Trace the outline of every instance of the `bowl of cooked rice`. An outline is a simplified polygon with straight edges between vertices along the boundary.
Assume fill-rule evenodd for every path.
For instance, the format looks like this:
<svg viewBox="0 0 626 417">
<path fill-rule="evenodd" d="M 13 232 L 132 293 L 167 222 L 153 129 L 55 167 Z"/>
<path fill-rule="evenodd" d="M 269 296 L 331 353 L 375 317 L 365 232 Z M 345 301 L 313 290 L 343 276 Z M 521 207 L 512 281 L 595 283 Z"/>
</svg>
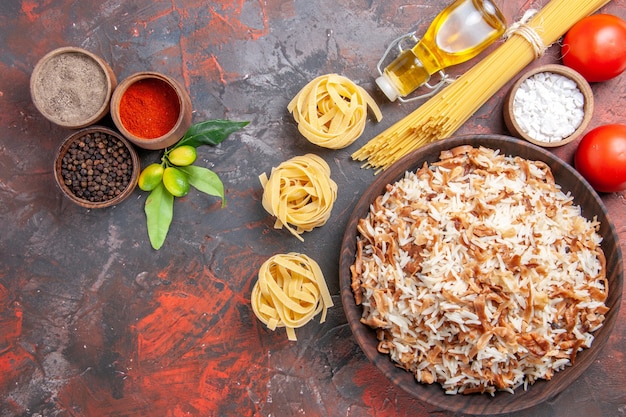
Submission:
<svg viewBox="0 0 626 417">
<path fill-rule="evenodd" d="M 343 239 L 340 260 L 340 280 L 342 303 L 351 329 L 362 350 L 389 380 L 412 396 L 446 410 L 476 415 L 500 414 L 529 408 L 557 395 L 587 369 L 607 341 L 618 316 L 623 286 L 623 264 L 618 235 L 599 196 L 574 169 L 543 148 L 515 138 L 498 135 L 479 135 L 445 139 L 420 148 L 379 174 L 357 203 L 349 219 Z"/>
</svg>

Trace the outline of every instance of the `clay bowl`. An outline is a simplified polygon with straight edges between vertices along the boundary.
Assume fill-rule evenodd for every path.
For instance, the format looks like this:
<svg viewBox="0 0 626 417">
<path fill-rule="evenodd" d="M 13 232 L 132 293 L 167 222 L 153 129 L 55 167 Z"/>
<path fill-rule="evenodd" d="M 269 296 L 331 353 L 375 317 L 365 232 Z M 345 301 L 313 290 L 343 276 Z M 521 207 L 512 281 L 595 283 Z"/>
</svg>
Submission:
<svg viewBox="0 0 626 417">
<path fill-rule="evenodd" d="M 588 184 L 575 170 L 546 150 L 519 139 L 497 135 L 481 135 L 452 138 L 433 143 L 411 153 L 380 174 L 358 201 L 348 221 L 342 243 L 340 257 L 340 285 L 343 308 L 354 336 L 366 355 L 385 376 L 397 386 L 417 399 L 430 403 L 437 408 L 470 415 L 488 415 L 510 413 L 534 406 L 553 397 L 570 385 L 589 367 L 607 342 L 618 317 L 623 287 L 623 266 L 619 240 L 614 226 L 608 217 L 607 210 L 599 197 Z M 437 384 L 428 385 L 417 382 L 412 374 L 398 367 L 385 355 L 378 352 L 375 331 L 360 322 L 362 307 L 356 305 L 351 286 L 350 266 L 354 263 L 356 250 L 357 222 L 368 214 L 370 205 L 376 197 L 384 193 L 386 185 L 395 182 L 403 176 L 406 171 L 419 169 L 425 161 L 433 162 L 439 159 L 440 152 L 465 144 L 500 149 L 505 155 L 516 155 L 527 159 L 544 161 L 551 167 L 556 181 L 566 193 L 571 192 L 575 203 L 581 207 L 583 216 L 590 218 L 597 215 L 601 225 L 599 232 L 603 238 L 602 247 L 606 256 L 609 287 L 609 296 L 606 302 L 610 308 L 603 326 L 596 332 L 592 347 L 578 353 L 575 364 L 555 374 L 551 381 L 540 380 L 526 390 L 518 389 L 514 394 L 499 391 L 493 396 L 482 394 L 460 395 L 449 395 Z"/>
<path fill-rule="evenodd" d="M 592 90 L 588 82 L 576 71 L 563 65 L 553 64 L 536 67 L 530 70 L 521 75 L 512 86 L 507 94 L 503 108 L 504 120 L 508 130 L 512 135 L 526 140 L 536 145 L 549 148 L 566 145 L 580 137 L 588 126 L 592 118 L 594 107 L 594 99 Z M 584 114 L 580 123 L 571 134 L 558 140 L 551 141 L 541 140 L 539 137 L 523 127 L 525 125 L 524 121 L 519 119 L 522 115 L 515 116 L 515 97 L 522 86 L 529 79 L 541 73 L 554 74 L 566 77 L 575 82 L 578 89 L 584 98 L 583 110 Z M 547 117 L 549 120 L 545 123 L 559 123 L 558 119 L 563 119 L 560 117 L 550 117 L 548 113 L 542 111 L 542 117 Z M 555 85 L 554 90 L 554 94 L 558 95 L 558 89 Z M 527 111 L 532 106 L 525 105 L 524 107 Z"/>
<path fill-rule="evenodd" d="M 114 92 L 111 101 L 111 116 L 115 125 L 124 136 L 135 145 L 142 148 L 152 150 L 164 149 L 174 144 L 180 140 L 191 126 L 192 114 L 192 105 L 191 100 L 187 92 L 177 81 L 170 77 L 156 72 L 141 72 L 132 75 L 121 82 Z M 158 86 L 160 91 L 165 93 L 167 104 L 159 103 L 141 102 L 138 107 L 147 114 L 131 114 L 123 109 L 125 97 L 129 89 L 138 87 L 145 88 L 154 88 Z M 165 116 L 161 112 L 177 112 L 178 114 L 168 131 L 159 133 L 154 136 L 152 132 L 142 131 L 133 124 L 133 120 L 141 121 L 150 123 L 150 119 L 162 120 Z"/>
<path fill-rule="evenodd" d="M 99 126 L 93 126 L 78 131 L 67 137 L 57 150 L 54 165 L 54 175 L 56 183 L 64 195 L 73 202 L 83 207 L 91 209 L 109 207 L 120 203 L 132 194 L 135 188 L 140 171 L 140 165 L 138 156 L 132 145 L 118 133 L 108 128 Z M 74 175 L 67 172 L 74 171 Z"/>
<path fill-rule="evenodd" d="M 30 91 L 33 102 L 38 110 L 50 121 L 60 126 L 72 129 L 76 129 L 92 125 L 108 114 L 111 95 L 117 84 L 116 78 L 111 68 L 104 60 L 92 53 L 83 49 L 75 47 L 63 47 L 51 51 L 38 61 L 30 78 Z"/>
</svg>

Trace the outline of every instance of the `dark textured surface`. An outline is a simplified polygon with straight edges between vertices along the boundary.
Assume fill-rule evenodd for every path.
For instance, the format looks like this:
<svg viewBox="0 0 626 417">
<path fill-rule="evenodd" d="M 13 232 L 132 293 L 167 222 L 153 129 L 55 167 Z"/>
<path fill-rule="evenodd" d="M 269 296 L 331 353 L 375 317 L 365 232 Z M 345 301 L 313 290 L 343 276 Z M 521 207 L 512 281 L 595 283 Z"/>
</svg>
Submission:
<svg viewBox="0 0 626 417">
<path fill-rule="evenodd" d="M 395 386 L 368 360 L 353 336 L 341 305 L 338 274 L 341 241 L 349 217 L 359 197 L 377 177 L 349 158 L 354 150 L 414 109 L 416 104 L 387 103 L 374 85 L 376 63 L 390 41 L 412 29 L 422 33 L 442 7 L 442 1 L 264 1 L 136 0 L 131 2 L 75 0 L 7 0 L 0 3 L 0 323 L 0 416 L 430 416 L 449 417 L 455 415 L 411 396 Z M 120 82 L 138 71 L 157 71 L 174 77 L 191 95 L 194 123 L 215 117 L 250 121 L 249 125 L 217 147 L 201 147 L 197 163 L 217 171 L 226 186 L 227 207 L 222 209 L 219 200 L 194 192 L 176 202 L 171 230 L 161 251 L 150 249 L 143 210 L 146 194 L 137 190 L 123 204 L 100 210 L 83 209 L 66 199 L 55 185 L 52 168 L 56 149 L 71 131 L 53 125 L 36 111 L 29 94 L 29 77 L 39 58 L 60 46 L 81 46 L 108 61 Z M 335 303 L 324 324 L 317 318 L 297 332 L 298 342 L 289 342 L 283 330 L 269 331 L 253 316 L 249 299 L 259 266 L 273 254 L 291 251 L 305 253 L 321 265 Z M 336 152 L 319 148 L 302 139 L 285 107 L 298 90 L 316 76 L 332 72 L 342 74 L 367 89 L 380 104 L 385 118 L 379 123 L 370 120 L 362 137 L 348 148 Z M 328 224 L 304 235 L 303 244 L 284 230 L 273 229 L 274 220 L 262 209 L 259 176 L 292 156 L 315 152 L 329 163 L 339 194 Z M 622 308 L 611 337 L 588 369 L 557 397 L 511 416 L 618 416 L 626 414 L 626 309 Z M 589 128 L 612 122 L 625 122 L 626 74 L 607 82 L 593 84 L 595 112 Z M 502 117 L 505 87 L 479 110 L 456 134 L 506 134 Z M 626 200 L 623 192 L 602 195 L 624 250 L 626 243 Z M 510 21 L 518 19 L 527 8 L 541 6 L 533 1 L 496 1 Z M 626 2 L 613 1 L 602 10 L 626 18 Z M 550 151 L 570 164 L 577 143 Z M 561 52 L 556 44 L 535 65 L 557 62 Z M 160 159 L 157 151 L 139 150 L 142 166 Z M 450 70 L 452 75 L 461 73 L 471 62 Z"/>
<path fill-rule="evenodd" d="M 381 370 L 385 375 L 408 393 L 444 409 L 476 415 L 483 414 L 491 415 L 524 410 L 554 397 L 574 382 L 591 365 L 610 337 L 619 315 L 623 288 L 623 260 L 617 232 L 602 201 L 575 170 L 548 151 L 518 139 L 495 135 L 480 135 L 453 138 L 429 145 L 408 155 L 378 177 L 357 203 L 349 219 L 343 239 L 339 273 L 343 307 L 355 337 L 367 355 Z M 360 322 L 362 308 L 356 305 L 352 291 L 350 267 L 355 260 L 357 227 L 359 220 L 366 217 L 374 200 L 385 192 L 386 185 L 400 180 L 406 171 L 416 171 L 425 163 L 438 162 L 441 152 L 465 145 L 494 149 L 505 155 L 518 156 L 529 160 L 545 162 L 552 170 L 555 180 L 566 194 L 571 193 L 574 197 L 574 204 L 580 206 L 584 217 L 591 218 L 596 215 L 602 226 L 599 232 L 603 238 L 602 247 L 607 260 L 607 277 L 611 291 L 606 303 L 611 310 L 607 313 L 603 328 L 595 333 L 595 339 L 591 348 L 577 355 L 575 366 L 569 367 L 555 375 L 550 382 L 538 382 L 527 390 L 518 389 L 514 395 L 499 392 L 493 397 L 485 395 L 447 396 L 437 384 L 430 386 L 415 383 L 413 376 L 393 364 L 387 356 L 377 352 L 378 341 L 375 332 Z"/>
</svg>

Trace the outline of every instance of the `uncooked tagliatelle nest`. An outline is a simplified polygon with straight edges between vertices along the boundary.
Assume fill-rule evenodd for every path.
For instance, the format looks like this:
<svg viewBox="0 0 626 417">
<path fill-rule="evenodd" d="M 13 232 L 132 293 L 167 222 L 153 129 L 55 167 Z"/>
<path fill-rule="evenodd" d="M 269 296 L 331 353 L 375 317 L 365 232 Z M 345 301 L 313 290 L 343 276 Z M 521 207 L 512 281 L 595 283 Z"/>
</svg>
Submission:
<svg viewBox="0 0 626 417">
<path fill-rule="evenodd" d="M 251 296 L 251 305 L 256 316 L 261 321 L 271 330 L 281 327 L 285 327 L 289 340 L 296 341 L 295 329 L 304 326 L 316 315 L 322 311 L 320 323 L 325 321 L 328 308 L 332 307 L 333 303 L 322 272 L 318 264 L 312 259 L 306 255 L 292 252 L 287 254 L 278 254 L 271 257 L 261 265 L 258 275 L 258 279 L 253 288 Z"/>
<path fill-rule="evenodd" d="M 382 114 L 376 103 L 366 91 L 346 77 L 335 74 L 328 74 L 316 78 L 307 84 L 292 100 L 288 105 L 287 110 L 292 113 L 301 134 L 311 142 L 319 146 L 332 149 L 339 149 L 349 146 L 363 133 L 367 117 L 367 110 L 368 106 L 373 112 L 378 122 L 382 119 Z"/>
<path fill-rule="evenodd" d="M 322 158 L 314 154 L 308 154 L 301 156 L 297 156 L 285 161 L 273 169 L 268 180 L 266 173 L 261 174 L 259 178 L 264 189 L 262 201 L 263 206 L 267 212 L 276 217 L 275 228 L 279 229 L 284 226 L 302 242 L 301 234 L 306 231 L 310 231 L 325 224 L 329 218 L 337 195 L 337 185 L 330 177 L 330 167 Z"/>
</svg>

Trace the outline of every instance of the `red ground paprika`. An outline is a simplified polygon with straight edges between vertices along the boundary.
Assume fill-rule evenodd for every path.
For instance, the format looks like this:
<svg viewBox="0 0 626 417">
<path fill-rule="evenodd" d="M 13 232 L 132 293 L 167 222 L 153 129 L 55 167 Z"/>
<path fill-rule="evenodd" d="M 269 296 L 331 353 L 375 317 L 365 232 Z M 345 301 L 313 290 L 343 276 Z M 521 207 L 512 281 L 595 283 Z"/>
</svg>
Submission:
<svg viewBox="0 0 626 417">
<path fill-rule="evenodd" d="M 178 97 L 175 91 L 169 84 L 162 80 L 153 78 L 138 81 L 129 86 L 120 99 L 119 113 L 121 122 L 127 130 L 136 136 L 146 139 L 153 139 L 163 136 L 173 128 L 179 118 L 180 110 L 180 105 Z"/>
</svg>

